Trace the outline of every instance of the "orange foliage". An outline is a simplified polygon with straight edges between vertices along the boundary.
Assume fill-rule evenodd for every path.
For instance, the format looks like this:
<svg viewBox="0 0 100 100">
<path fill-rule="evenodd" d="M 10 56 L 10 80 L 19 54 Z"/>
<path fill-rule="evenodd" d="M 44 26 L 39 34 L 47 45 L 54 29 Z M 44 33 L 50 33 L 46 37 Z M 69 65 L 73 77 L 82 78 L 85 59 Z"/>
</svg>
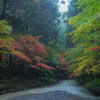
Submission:
<svg viewBox="0 0 100 100">
<path fill-rule="evenodd" d="M 26 61 L 30 63 L 32 63 L 32 62 L 27 56 L 22 53 L 18 51 L 14 51 L 10 53 L 13 54 L 19 57 L 20 58 L 21 58 Z"/>
<path fill-rule="evenodd" d="M 38 68 L 37 69 L 41 67 L 45 68 L 46 69 L 54 69 L 54 68 L 49 66 L 45 64 L 46 60 L 47 53 L 46 48 L 47 47 L 43 44 L 39 43 L 39 38 L 43 37 L 41 36 L 36 36 L 34 37 L 30 35 L 28 36 L 23 36 L 21 35 L 19 39 L 16 43 L 13 43 L 14 47 L 20 52 L 22 52 L 22 54 L 16 53 L 18 54 L 15 53 L 17 56 L 31 63 L 33 62 L 33 64 L 27 66 L 34 68 Z"/>
<path fill-rule="evenodd" d="M 47 62 L 40 57 L 37 56 L 35 57 L 36 61 L 40 63 L 42 61 L 43 62 Z"/>
<path fill-rule="evenodd" d="M 16 55 L 17 57 L 16 61 L 17 60 L 19 60 L 18 58 L 24 59 L 20 62 L 24 62 L 22 61 L 24 60 L 30 63 L 28 66 L 33 68 L 40 69 L 38 68 L 42 67 L 46 69 L 53 69 L 54 71 L 54 68 L 47 65 L 45 63 L 47 59 L 46 58 L 47 54 L 46 47 L 44 44 L 39 43 L 39 38 L 43 37 L 42 36 L 38 36 L 34 37 L 30 35 L 31 36 L 24 36 L 22 34 L 16 42 L 12 40 L 7 40 L 3 41 L 3 48 L 5 48 L 4 50 L 11 54 Z M 0 39 L 0 44 L 1 46 L 2 42 Z M 18 63 L 18 65 L 22 64 L 23 63 Z"/>
<path fill-rule="evenodd" d="M 88 48 L 93 51 L 98 50 L 100 50 L 100 46 L 98 47 Z"/>
<path fill-rule="evenodd" d="M 41 63 L 36 63 L 36 65 L 40 67 L 40 66 L 46 69 L 54 69 L 52 70 L 56 69 L 45 64 L 40 62 Z"/>
<path fill-rule="evenodd" d="M 19 50 L 23 49 L 20 43 L 14 42 L 12 42 L 11 45 L 14 46 L 15 51 L 16 50 L 18 50 L 21 49 Z"/>
<path fill-rule="evenodd" d="M 60 58 L 62 65 L 63 66 L 58 67 L 59 69 L 64 70 L 69 70 L 70 65 L 68 65 L 63 56 L 62 58 Z M 65 65 L 66 68 L 64 68 Z"/>
</svg>

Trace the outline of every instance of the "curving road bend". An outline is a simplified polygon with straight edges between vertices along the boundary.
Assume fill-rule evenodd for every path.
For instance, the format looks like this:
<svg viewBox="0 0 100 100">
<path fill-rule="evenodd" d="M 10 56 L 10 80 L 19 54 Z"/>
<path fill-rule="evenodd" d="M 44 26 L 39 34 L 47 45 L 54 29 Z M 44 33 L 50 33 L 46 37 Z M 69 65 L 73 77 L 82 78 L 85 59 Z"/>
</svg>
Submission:
<svg viewBox="0 0 100 100">
<path fill-rule="evenodd" d="M 78 82 L 75 81 L 77 80 L 64 80 L 66 81 L 62 81 L 55 85 L 50 86 L 46 87 L 31 89 L 23 91 L 12 93 L 10 93 L 3 95 L 0 96 L 0 100 L 100 100 L 100 97 L 96 97 L 90 93 L 87 89 L 81 86 L 80 86 Z"/>
</svg>

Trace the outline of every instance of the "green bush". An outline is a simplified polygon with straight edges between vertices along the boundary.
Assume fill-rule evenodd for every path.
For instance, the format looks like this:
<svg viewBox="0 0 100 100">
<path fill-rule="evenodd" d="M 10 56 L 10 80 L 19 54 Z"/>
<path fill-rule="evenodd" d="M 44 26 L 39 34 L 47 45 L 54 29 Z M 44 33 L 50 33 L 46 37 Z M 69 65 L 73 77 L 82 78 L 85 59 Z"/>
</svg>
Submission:
<svg viewBox="0 0 100 100">
<path fill-rule="evenodd" d="M 98 78 L 96 78 L 91 81 L 87 83 L 86 82 L 86 87 L 89 88 L 94 88 L 92 89 L 98 88 L 96 89 L 100 90 L 100 79 Z"/>
</svg>

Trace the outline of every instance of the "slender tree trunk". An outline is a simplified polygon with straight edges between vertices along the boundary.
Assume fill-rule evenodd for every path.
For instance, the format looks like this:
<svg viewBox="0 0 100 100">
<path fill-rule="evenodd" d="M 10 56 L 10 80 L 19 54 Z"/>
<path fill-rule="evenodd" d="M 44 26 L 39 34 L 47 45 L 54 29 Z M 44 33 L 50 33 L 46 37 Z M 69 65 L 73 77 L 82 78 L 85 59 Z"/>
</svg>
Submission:
<svg viewBox="0 0 100 100">
<path fill-rule="evenodd" d="M 24 72 L 27 76 L 28 78 L 28 62 L 25 62 L 25 65 Z"/>
<path fill-rule="evenodd" d="M 43 67 L 41 67 L 40 70 L 40 80 L 42 81 L 43 69 Z"/>
<path fill-rule="evenodd" d="M 14 13 L 14 17 L 17 18 L 17 11 L 18 5 L 18 1 L 15 1 L 15 6 Z"/>
<path fill-rule="evenodd" d="M 12 79 L 12 55 L 10 53 L 9 58 L 9 79 Z"/>
<path fill-rule="evenodd" d="M 3 21 L 5 18 L 6 10 L 7 0 L 3 0 L 3 8 L 1 18 Z"/>
<path fill-rule="evenodd" d="M 4 0 L 3 4 L 3 8 L 1 18 L 3 21 L 5 19 L 5 15 L 6 11 L 7 0 Z M 2 53 L 0 53 L 0 78 L 2 78 L 2 68 L 1 70 L 2 64 Z M 0 51 L 2 51 L 2 48 L 0 48 Z"/>
</svg>

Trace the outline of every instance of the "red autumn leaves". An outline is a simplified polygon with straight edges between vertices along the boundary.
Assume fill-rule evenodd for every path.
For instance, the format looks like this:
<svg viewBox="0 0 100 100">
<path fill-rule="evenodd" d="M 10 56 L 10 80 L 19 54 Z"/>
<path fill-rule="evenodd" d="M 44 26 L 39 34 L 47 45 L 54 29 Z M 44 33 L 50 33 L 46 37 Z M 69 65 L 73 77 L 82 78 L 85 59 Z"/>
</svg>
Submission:
<svg viewBox="0 0 100 100">
<path fill-rule="evenodd" d="M 15 50 L 17 50 L 17 52 L 13 52 L 13 54 L 22 59 L 26 61 L 27 62 L 29 62 L 29 65 L 27 66 L 38 69 L 41 67 L 45 68 L 46 69 L 54 69 L 52 70 L 56 69 L 52 67 L 47 65 L 46 63 L 47 53 L 46 46 L 43 44 L 39 43 L 39 38 L 43 37 L 42 36 L 38 36 L 34 37 L 29 35 L 30 36 L 22 36 L 21 34 L 20 38 L 15 42 L 11 44 L 14 46 Z"/>
<path fill-rule="evenodd" d="M 11 39 L 3 40 L 3 44 L 1 39 L 0 41 L 0 45 L 2 49 L 2 51 L 6 51 L 4 52 L 17 56 L 16 62 L 17 61 L 19 61 L 18 65 L 19 64 L 20 66 L 20 62 L 28 62 L 28 66 L 33 68 L 40 69 L 40 67 L 42 67 L 46 69 L 54 69 L 52 70 L 56 69 L 52 67 L 47 65 L 46 63 L 47 61 L 47 50 L 45 45 L 40 43 L 39 44 L 39 39 L 43 36 L 36 36 L 34 37 L 30 35 L 25 36 L 21 35 L 16 39 L 17 40 Z"/>
<path fill-rule="evenodd" d="M 70 65 L 68 65 L 63 56 L 61 59 L 60 57 L 60 59 L 63 64 L 63 66 L 64 64 L 66 68 L 60 68 L 63 70 L 69 70 Z M 73 78 L 74 77 L 74 73 L 73 73 L 69 75 L 69 78 Z"/>
<path fill-rule="evenodd" d="M 32 61 L 28 58 L 30 57 L 28 57 L 24 54 L 20 52 L 16 51 L 11 53 L 14 55 L 15 55 L 20 58 L 30 63 L 32 63 Z"/>
<path fill-rule="evenodd" d="M 65 67 L 60 67 L 61 70 L 69 70 L 69 66 L 70 67 L 65 60 L 63 56 L 61 59 L 60 57 L 61 63 L 66 67 L 64 68 Z"/>
</svg>

